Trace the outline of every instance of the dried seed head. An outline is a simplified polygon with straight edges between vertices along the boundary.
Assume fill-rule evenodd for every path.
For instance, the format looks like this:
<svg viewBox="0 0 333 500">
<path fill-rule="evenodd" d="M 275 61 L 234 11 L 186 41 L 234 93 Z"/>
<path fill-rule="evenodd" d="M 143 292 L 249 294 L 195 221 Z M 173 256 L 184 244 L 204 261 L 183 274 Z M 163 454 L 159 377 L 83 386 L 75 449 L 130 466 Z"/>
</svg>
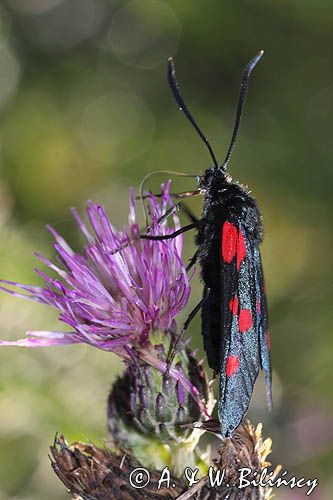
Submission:
<svg viewBox="0 0 333 500">
<path fill-rule="evenodd" d="M 159 490 L 157 486 L 161 474 L 153 470 L 148 470 L 150 478 L 149 483 L 142 489 L 136 489 L 131 486 L 129 480 L 130 473 L 137 468 L 142 466 L 138 461 L 128 455 L 120 455 L 105 449 L 101 449 L 92 444 L 75 443 L 69 447 L 64 437 L 60 435 L 51 447 L 51 465 L 55 473 L 69 491 L 73 500 L 130 500 L 145 499 L 167 500 L 176 499 L 184 490 L 184 485 L 173 477 L 174 488 L 166 488 L 164 484 Z"/>
<path fill-rule="evenodd" d="M 138 467 L 144 467 L 130 455 L 120 455 L 105 449 L 100 449 L 95 446 L 76 443 L 69 447 L 63 437 L 57 438 L 51 449 L 51 464 L 54 471 L 72 495 L 72 500 L 112 500 L 120 498 L 126 500 L 148 499 L 165 500 L 177 499 L 182 500 L 194 499 L 199 500 L 268 500 L 272 498 L 272 490 L 268 488 L 250 486 L 241 490 L 237 488 L 240 468 L 246 467 L 259 471 L 270 465 L 266 458 L 271 451 L 271 439 L 262 440 L 260 423 L 255 429 L 249 422 L 237 430 L 232 438 L 226 439 L 222 447 L 218 452 L 219 457 L 213 461 L 215 471 L 225 470 L 223 485 L 216 487 L 211 487 L 208 482 L 208 476 L 204 477 L 190 489 L 186 490 L 186 485 L 172 476 L 174 487 L 157 489 L 157 484 L 161 476 L 156 467 L 148 469 L 150 480 L 146 487 L 142 489 L 136 489 L 130 486 L 129 479 L 130 473 Z M 276 476 L 280 468 L 275 468 Z"/>
<path fill-rule="evenodd" d="M 272 465 L 267 460 L 267 456 L 271 453 L 272 445 L 272 440 L 269 438 L 263 440 L 262 435 L 262 425 L 259 423 L 256 429 L 249 421 L 246 424 L 239 426 L 232 437 L 225 440 L 222 446 L 218 451 L 218 457 L 213 461 L 216 471 L 224 471 L 223 485 L 228 483 L 229 487 L 223 486 L 212 488 L 208 485 L 207 478 L 203 482 L 201 489 L 197 493 L 197 500 L 215 500 L 225 498 L 229 500 L 243 499 L 252 500 L 268 500 L 272 498 L 272 489 L 269 487 L 259 487 L 250 485 L 243 489 L 238 489 L 240 473 L 239 470 L 243 468 L 248 468 L 257 473 L 256 480 L 263 469 Z M 280 465 L 275 469 L 273 477 L 277 475 L 280 469 Z M 180 498 L 185 500 L 186 494 Z M 250 474 L 246 479 L 251 480 Z"/>
</svg>

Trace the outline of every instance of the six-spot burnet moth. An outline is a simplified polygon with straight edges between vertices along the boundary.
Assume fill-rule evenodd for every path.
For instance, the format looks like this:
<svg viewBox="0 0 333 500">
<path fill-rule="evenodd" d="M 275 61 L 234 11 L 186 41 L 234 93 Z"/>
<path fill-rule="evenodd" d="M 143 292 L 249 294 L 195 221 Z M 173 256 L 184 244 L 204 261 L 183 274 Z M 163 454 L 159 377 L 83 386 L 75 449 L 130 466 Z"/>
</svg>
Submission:
<svg viewBox="0 0 333 500">
<path fill-rule="evenodd" d="M 256 201 L 244 186 L 233 180 L 227 172 L 227 166 L 234 148 L 247 93 L 250 74 L 263 54 L 262 50 L 247 65 L 242 76 L 240 94 L 231 142 L 224 163 L 220 167 L 211 146 L 189 111 L 181 95 L 175 74 L 174 62 L 169 58 L 168 79 L 174 96 L 179 106 L 193 126 L 207 148 L 214 164 L 198 178 L 198 190 L 176 194 L 175 198 L 184 198 L 196 194 L 204 195 L 202 216 L 198 220 L 181 202 L 173 206 L 161 219 L 165 219 L 178 208 L 183 208 L 191 220 L 190 224 L 167 236 L 151 236 L 148 229 L 146 234 L 138 235 L 143 239 L 169 239 L 194 228 L 198 231 L 195 238 L 197 250 L 188 267 L 199 261 L 201 268 L 201 275 L 204 285 L 203 298 L 190 314 L 178 339 L 176 345 L 192 319 L 201 310 L 203 340 L 209 366 L 220 375 L 220 385 L 218 407 L 221 437 L 230 437 L 242 420 L 248 408 L 257 376 L 261 367 L 264 371 L 266 379 L 268 406 L 272 407 L 270 343 L 267 308 L 263 271 L 259 247 L 263 237 L 263 228 L 260 214 Z M 171 364 L 175 352 L 175 348 L 170 360 Z"/>
</svg>

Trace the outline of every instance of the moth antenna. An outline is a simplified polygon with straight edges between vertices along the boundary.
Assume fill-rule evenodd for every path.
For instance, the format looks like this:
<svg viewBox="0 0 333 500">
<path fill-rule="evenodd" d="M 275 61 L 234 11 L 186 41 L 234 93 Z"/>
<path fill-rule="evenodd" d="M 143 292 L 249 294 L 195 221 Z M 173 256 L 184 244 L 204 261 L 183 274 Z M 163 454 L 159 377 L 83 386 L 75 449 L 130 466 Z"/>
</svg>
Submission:
<svg viewBox="0 0 333 500">
<path fill-rule="evenodd" d="M 247 65 L 244 70 L 241 81 L 240 94 L 237 109 L 235 122 L 232 136 L 229 148 L 224 162 L 221 168 L 225 169 L 231 157 L 236 141 L 241 119 L 242 114 L 248 91 L 249 79 L 252 72 L 256 65 L 262 57 L 265 51 L 261 50 Z"/>
<path fill-rule="evenodd" d="M 192 125 L 207 148 L 212 159 L 215 167 L 218 168 L 218 163 L 215 156 L 212 148 L 208 140 L 202 132 L 187 107 L 182 97 L 176 77 L 175 66 L 171 56 L 168 60 L 168 81 L 174 97 L 180 109 L 185 115 Z"/>
</svg>

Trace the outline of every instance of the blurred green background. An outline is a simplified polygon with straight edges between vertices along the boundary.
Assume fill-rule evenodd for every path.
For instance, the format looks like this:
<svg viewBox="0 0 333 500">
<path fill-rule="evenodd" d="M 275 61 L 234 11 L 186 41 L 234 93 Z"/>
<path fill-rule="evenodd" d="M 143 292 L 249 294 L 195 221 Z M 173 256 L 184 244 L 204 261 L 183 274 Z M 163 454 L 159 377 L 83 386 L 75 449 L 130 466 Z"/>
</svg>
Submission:
<svg viewBox="0 0 333 500">
<path fill-rule="evenodd" d="M 137 186 L 144 175 L 152 170 L 169 169 L 196 174 L 210 166 L 210 157 L 186 120 L 177 110 L 166 81 L 166 59 L 174 54 L 178 78 L 191 110 L 212 143 L 218 158 L 223 161 L 231 134 L 242 68 L 262 47 L 266 54 L 254 72 L 238 143 L 229 168 L 232 175 L 252 189 L 262 209 L 267 235 L 262 249 L 269 299 L 274 370 L 275 409 L 271 415 L 266 411 L 263 382 L 258 382 L 249 415 L 253 422 L 263 421 L 265 434 L 273 436 L 273 460 L 300 477 L 319 478 L 320 484 L 312 498 L 333 499 L 332 284 L 332 220 L 333 144 L 332 140 L 333 102 L 332 2 L 327 0 L 262 1 L 258 0 L 165 1 L 153 0 L 7 0 L 0 3 L 0 277 L 37 284 L 35 249 L 47 256 L 53 256 L 52 239 L 44 226 L 49 222 L 77 248 L 80 241 L 68 208 L 74 205 L 83 212 L 86 198 L 104 202 L 115 225 L 127 221 L 129 185 Z M 106 398 L 113 379 L 121 370 L 121 363 L 112 355 L 83 346 L 32 350 L 4 347 L 0 352 L 0 499 L 36 500 L 69 498 L 49 467 L 48 448 L 58 430 L 70 440 L 92 440 L 101 445 L 106 435 Z M 1 339 L 20 339 L 28 329 L 59 329 L 56 314 L 43 306 L 0 294 Z M 283 489 L 276 494 L 278 499 L 303 498 L 306 492 Z M 193 179 L 174 178 L 174 190 L 193 189 Z M 196 276 L 188 311 L 200 298 L 201 286 Z M 200 348 L 200 319 L 190 327 L 194 342 Z M 185 257 L 193 253 L 193 236 L 185 236 Z M 166 176 L 151 178 L 147 187 L 155 189 Z M 189 204 L 200 214 L 201 200 L 193 199 Z"/>
</svg>

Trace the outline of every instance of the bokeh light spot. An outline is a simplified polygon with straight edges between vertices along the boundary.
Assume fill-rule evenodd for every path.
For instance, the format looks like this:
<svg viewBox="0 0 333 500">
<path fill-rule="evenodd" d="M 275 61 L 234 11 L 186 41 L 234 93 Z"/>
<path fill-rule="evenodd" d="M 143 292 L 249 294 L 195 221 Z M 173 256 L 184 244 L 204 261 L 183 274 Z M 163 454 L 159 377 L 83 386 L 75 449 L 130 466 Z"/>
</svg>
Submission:
<svg viewBox="0 0 333 500">
<path fill-rule="evenodd" d="M 49 10 L 64 0 L 6 0 L 6 3 L 12 8 L 20 12 L 32 14 L 39 14 L 48 10 Z"/>
<path fill-rule="evenodd" d="M 23 26 L 26 34 L 34 45 L 39 47 L 46 51 L 61 51 L 70 49 L 76 46 L 83 41 L 93 36 L 99 28 L 102 21 L 104 11 L 101 5 L 93 0 L 71 0 L 55 4 L 49 9 L 40 11 L 38 15 L 26 16 Z"/>
<path fill-rule="evenodd" d="M 115 90 L 105 95 L 100 97 L 88 105 L 85 111 L 79 133 L 82 142 L 94 159 L 104 163 L 117 165 L 125 163 L 143 153 L 150 145 L 154 129 L 155 122 L 151 113 L 144 103 L 142 99 L 137 96 L 117 90 Z"/>
<path fill-rule="evenodd" d="M 147 69 L 154 67 L 171 55 L 176 51 L 179 41 L 181 28 L 180 24 L 174 12 L 166 3 L 156 0 L 135 0 L 124 8 L 118 10 L 113 17 L 109 37 L 109 42 L 114 52 L 121 61 L 126 64 Z"/>
<path fill-rule="evenodd" d="M 0 107 L 2 107 L 11 96 L 16 92 L 19 80 L 20 74 L 20 67 L 14 55 L 5 45 L 0 48 L 0 65 L 1 69 L 0 76 Z"/>
</svg>

